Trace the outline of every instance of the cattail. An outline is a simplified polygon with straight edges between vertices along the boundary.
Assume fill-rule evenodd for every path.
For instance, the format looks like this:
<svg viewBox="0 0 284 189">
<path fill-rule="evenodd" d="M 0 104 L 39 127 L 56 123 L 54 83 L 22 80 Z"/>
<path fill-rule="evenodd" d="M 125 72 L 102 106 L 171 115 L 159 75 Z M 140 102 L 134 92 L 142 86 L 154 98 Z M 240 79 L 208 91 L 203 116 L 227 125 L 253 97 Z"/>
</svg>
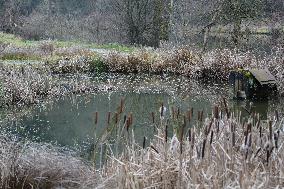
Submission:
<svg viewBox="0 0 284 189">
<path fill-rule="evenodd" d="M 193 130 L 192 135 L 192 146 L 191 144 L 192 148 L 193 149 L 195 141 L 195 132 Z"/>
<path fill-rule="evenodd" d="M 158 150 L 152 145 L 150 147 L 158 154 L 159 154 Z"/>
<path fill-rule="evenodd" d="M 161 105 L 160 116 L 163 117 L 164 115 L 164 104 L 162 103 Z"/>
<path fill-rule="evenodd" d="M 95 112 L 95 124 L 99 123 L 98 122 L 98 112 Z"/>
<path fill-rule="evenodd" d="M 192 106 L 191 111 L 191 118 L 193 118 L 193 115 L 194 111 Z"/>
<path fill-rule="evenodd" d="M 183 140 L 184 130 L 186 126 L 186 119 L 184 115 L 184 122 L 182 126 L 181 125 L 180 138 L 180 153 L 182 153 L 182 146 Z"/>
<path fill-rule="evenodd" d="M 124 120 L 123 122 L 125 125 L 126 121 L 127 117 L 128 116 L 124 115 Z"/>
<path fill-rule="evenodd" d="M 245 156 L 245 160 L 247 160 L 248 156 L 248 154 L 249 150 L 247 149 L 246 148 Z"/>
<path fill-rule="evenodd" d="M 168 124 L 166 124 L 165 129 L 165 143 L 169 142 L 168 141 Z"/>
<path fill-rule="evenodd" d="M 275 148 L 278 149 L 278 139 L 279 137 L 277 133 L 274 133 L 274 138 Z"/>
<path fill-rule="evenodd" d="M 255 153 L 254 158 L 256 157 L 261 150 L 261 148 L 258 148 L 257 152 Z"/>
<path fill-rule="evenodd" d="M 130 123 L 130 117 L 129 117 L 126 122 L 126 126 L 127 132 L 129 131 Z"/>
<path fill-rule="evenodd" d="M 234 124 L 231 124 L 231 132 L 234 132 L 235 131 L 234 126 Z"/>
<path fill-rule="evenodd" d="M 200 149 L 197 145 L 196 147 L 196 151 L 198 159 L 199 159 L 201 155 L 200 154 Z"/>
<path fill-rule="evenodd" d="M 266 163 L 268 164 L 269 163 L 269 159 L 270 153 L 268 149 L 266 151 Z"/>
<path fill-rule="evenodd" d="M 186 115 L 183 116 L 183 122 L 185 128 L 187 124 L 186 118 Z"/>
<path fill-rule="evenodd" d="M 120 101 L 120 109 L 119 113 L 122 113 L 123 111 L 124 104 L 124 100 L 122 98 Z"/>
<path fill-rule="evenodd" d="M 181 127 L 180 138 L 180 142 L 182 142 L 184 133 L 184 130 L 186 126 L 185 115 L 184 117 L 184 122 Z"/>
<path fill-rule="evenodd" d="M 266 155 L 267 155 L 266 159 L 267 165 L 269 163 L 269 159 L 271 155 L 274 148 L 273 146 L 269 151 L 269 148 L 266 149 Z"/>
<path fill-rule="evenodd" d="M 250 123 L 248 123 L 247 128 L 247 134 L 250 133 L 251 133 L 252 129 L 252 124 Z"/>
<path fill-rule="evenodd" d="M 202 152 L 202 160 L 204 158 L 205 154 L 206 141 L 206 137 L 203 141 Z"/>
<path fill-rule="evenodd" d="M 152 122 L 154 125 L 155 121 L 155 113 L 153 112 L 151 114 L 152 118 Z"/>
<path fill-rule="evenodd" d="M 245 133 L 245 145 L 247 145 L 248 137 L 248 133 L 246 131 Z"/>
<path fill-rule="evenodd" d="M 115 116 L 115 124 L 119 123 L 118 122 L 118 113 L 116 111 Z"/>
<path fill-rule="evenodd" d="M 146 137 L 144 135 L 143 140 L 143 149 L 145 149 L 146 143 Z"/>
<path fill-rule="evenodd" d="M 192 121 L 191 120 L 191 111 L 189 111 L 187 112 L 188 122 Z"/>
<path fill-rule="evenodd" d="M 261 139 L 262 136 L 262 127 L 260 125 L 259 130 L 259 135 Z"/>
<path fill-rule="evenodd" d="M 210 137 L 210 145 L 211 145 L 213 141 L 214 131 L 212 129 Z"/>
<path fill-rule="evenodd" d="M 214 115 L 215 119 L 219 119 L 219 108 L 220 107 L 216 106 L 214 108 Z"/>
<path fill-rule="evenodd" d="M 204 114 L 203 109 L 200 114 L 200 120 L 202 123 L 203 119 L 203 112 Z"/>
<path fill-rule="evenodd" d="M 277 110 L 275 110 L 275 115 L 277 123 L 279 120 L 279 115 Z"/>
<path fill-rule="evenodd" d="M 251 147 L 252 141 L 252 134 L 250 132 L 248 139 L 248 147 Z"/>
<path fill-rule="evenodd" d="M 191 132 L 191 127 L 188 131 L 188 135 L 189 141 L 190 143 L 192 139 Z"/>
<path fill-rule="evenodd" d="M 225 109 L 227 116 L 228 120 L 230 118 L 230 114 L 228 108 L 227 103 L 225 98 L 223 98 L 223 101 Z"/>
<path fill-rule="evenodd" d="M 175 111 L 174 107 L 171 107 L 172 113 L 172 119 L 175 119 Z"/>
<path fill-rule="evenodd" d="M 273 134 L 272 129 L 272 121 L 269 121 L 269 140 L 272 140 L 272 132 Z"/>
<path fill-rule="evenodd" d="M 177 120 L 179 118 L 180 112 L 180 108 L 178 106 L 177 111 Z"/>
<path fill-rule="evenodd" d="M 110 124 L 111 112 L 108 112 L 107 122 L 108 126 Z"/>
</svg>

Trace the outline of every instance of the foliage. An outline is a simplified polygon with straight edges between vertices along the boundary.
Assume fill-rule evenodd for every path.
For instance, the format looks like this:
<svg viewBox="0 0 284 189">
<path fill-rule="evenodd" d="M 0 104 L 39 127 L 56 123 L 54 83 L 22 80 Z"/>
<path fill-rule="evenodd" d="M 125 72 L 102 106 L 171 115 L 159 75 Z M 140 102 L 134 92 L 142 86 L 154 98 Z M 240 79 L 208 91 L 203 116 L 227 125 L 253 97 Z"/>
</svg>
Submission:
<svg viewBox="0 0 284 189">
<path fill-rule="evenodd" d="M 108 70 L 108 68 L 103 59 L 99 57 L 95 57 L 94 59 L 90 61 L 89 66 L 90 64 L 90 71 L 98 74 L 105 72 L 109 71 Z"/>
<path fill-rule="evenodd" d="M 260 15 L 263 5 L 263 4 L 262 0 L 225 0 L 222 2 L 220 15 L 224 22 L 231 23 L 232 23 L 247 19 L 252 19 Z"/>
</svg>

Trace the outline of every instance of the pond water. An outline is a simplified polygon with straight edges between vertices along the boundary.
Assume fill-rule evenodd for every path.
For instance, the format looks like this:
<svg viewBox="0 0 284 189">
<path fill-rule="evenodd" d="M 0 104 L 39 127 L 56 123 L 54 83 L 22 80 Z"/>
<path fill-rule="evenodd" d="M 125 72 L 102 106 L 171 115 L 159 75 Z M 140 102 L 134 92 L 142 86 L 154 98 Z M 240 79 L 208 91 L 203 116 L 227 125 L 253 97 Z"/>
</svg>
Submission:
<svg viewBox="0 0 284 189">
<path fill-rule="evenodd" d="M 192 81 L 186 77 L 168 76 L 157 76 L 141 75 L 143 76 L 129 75 L 125 76 L 112 74 L 99 77 L 90 77 L 91 80 L 99 85 L 104 85 L 107 90 L 94 94 L 74 95 L 70 95 L 21 110 L 24 114 L 17 115 L 5 122 L 2 122 L 2 127 L 9 132 L 16 135 L 20 138 L 41 142 L 50 142 L 62 146 L 66 146 L 82 150 L 87 150 L 92 146 L 96 126 L 96 132 L 101 132 L 106 127 L 108 114 L 110 111 L 112 117 L 117 112 L 121 99 L 124 99 L 125 108 L 124 115 L 133 114 L 133 127 L 137 137 L 137 141 L 141 142 L 144 136 L 151 137 L 153 131 L 152 112 L 155 112 L 156 119 L 158 119 L 158 111 L 162 103 L 167 108 L 166 115 L 169 115 L 169 110 L 171 106 L 179 107 L 182 113 L 192 108 L 194 109 L 194 119 L 197 119 L 197 111 L 203 110 L 205 115 L 210 115 L 213 106 L 219 101 L 221 97 L 228 97 L 229 95 L 227 84 L 211 84 Z M 266 118 L 268 113 L 280 106 L 281 99 L 277 101 L 272 101 L 254 102 L 253 106 L 253 110 L 261 114 L 264 119 Z M 249 101 L 238 102 L 231 100 L 229 102 L 230 108 L 236 112 L 243 111 L 244 118 L 247 114 L 243 107 L 248 107 Z M 1 110 L 2 119 L 9 114 L 11 115 L 16 114 L 17 110 Z M 98 124 L 95 126 L 95 112 L 98 112 Z"/>
</svg>

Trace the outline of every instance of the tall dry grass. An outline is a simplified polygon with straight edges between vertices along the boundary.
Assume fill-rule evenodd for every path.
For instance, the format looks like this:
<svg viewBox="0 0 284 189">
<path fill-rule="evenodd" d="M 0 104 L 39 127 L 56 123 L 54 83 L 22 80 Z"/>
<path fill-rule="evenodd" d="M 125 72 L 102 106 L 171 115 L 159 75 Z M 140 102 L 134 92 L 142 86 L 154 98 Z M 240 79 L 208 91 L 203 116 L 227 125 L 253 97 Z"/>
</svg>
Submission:
<svg viewBox="0 0 284 189">
<path fill-rule="evenodd" d="M 54 188 L 94 188 L 100 182 L 100 178 L 96 173 L 93 167 L 86 162 L 79 158 L 76 158 L 72 152 L 46 144 L 26 143 L 21 143 L 11 139 L 9 139 L 4 135 L 1 134 L 0 139 L 0 188 L 14 188 L 12 189 L 29 188 L 47 189 Z"/>
</svg>

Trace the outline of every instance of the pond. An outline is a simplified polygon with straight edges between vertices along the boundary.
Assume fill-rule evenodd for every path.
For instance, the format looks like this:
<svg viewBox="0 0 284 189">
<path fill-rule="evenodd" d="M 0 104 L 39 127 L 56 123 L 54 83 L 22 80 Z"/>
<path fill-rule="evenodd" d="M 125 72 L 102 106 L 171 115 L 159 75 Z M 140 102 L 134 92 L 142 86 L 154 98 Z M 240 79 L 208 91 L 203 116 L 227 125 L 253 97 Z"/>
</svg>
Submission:
<svg viewBox="0 0 284 189">
<path fill-rule="evenodd" d="M 216 84 L 193 81 L 188 78 L 179 76 L 121 75 L 115 73 L 96 77 L 88 77 L 96 84 L 105 86 L 106 90 L 92 94 L 70 95 L 49 101 L 27 108 L 19 109 L 1 110 L 2 121 L 8 115 L 17 115 L 2 122 L 2 126 L 6 131 L 16 135 L 22 139 L 28 139 L 32 141 L 54 143 L 60 146 L 65 146 L 83 151 L 88 151 L 94 142 L 95 133 L 101 132 L 106 127 L 109 111 L 112 118 L 117 111 L 123 98 L 125 106 L 124 115 L 133 114 L 133 129 L 136 134 L 138 142 L 142 142 L 143 136 L 151 137 L 153 130 L 152 112 L 155 112 L 155 119 L 158 119 L 158 111 L 162 104 L 166 109 L 165 114 L 169 117 L 169 110 L 171 106 L 179 107 L 181 113 L 193 108 L 194 112 L 194 119 L 197 120 L 197 111 L 204 111 L 204 115 L 211 115 L 212 107 L 219 102 L 221 97 L 229 97 L 228 87 L 226 83 L 222 83 Z M 253 102 L 253 110 L 261 114 L 262 118 L 266 119 L 269 113 L 276 108 L 281 107 L 283 99 Z M 244 110 L 248 108 L 249 101 L 238 101 L 229 100 L 229 107 L 236 112 L 242 111 L 245 118 L 249 114 Z M 95 112 L 98 112 L 98 124 L 95 126 Z M 16 114 L 19 112 L 25 112 L 22 114 Z"/>
</svg>

